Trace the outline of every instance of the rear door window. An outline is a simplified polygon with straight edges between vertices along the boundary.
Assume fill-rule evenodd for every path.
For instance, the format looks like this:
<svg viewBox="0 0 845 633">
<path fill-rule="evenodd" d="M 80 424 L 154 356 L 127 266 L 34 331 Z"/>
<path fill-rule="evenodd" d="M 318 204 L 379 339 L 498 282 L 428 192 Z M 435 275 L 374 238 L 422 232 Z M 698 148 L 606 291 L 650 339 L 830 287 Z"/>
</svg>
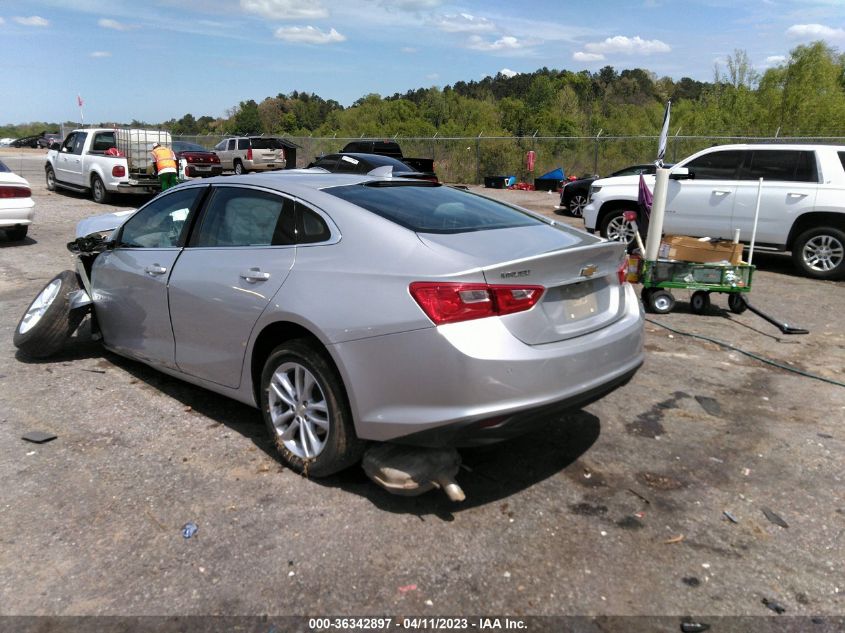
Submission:
<svg viewBox="0 0 845 633">
<path fill-rule="evenodd" d="M 715 151 L 695 159 L 686 165 L 697 180 L 732 180 L 738 177 L 739 168 L 742 163 L 744 152 L 740 150 L 726 150 L 724 151 Z"/>
<path fill-rule="evenodd" d="M 250 143 L 249 139 L 238 139 L 237 142 L 237 149 L 240 150 L 246 150 L 250 148 Z"/>
<path fill-rule="evenodd" d="M 413 231 L 421 233 L 457 233 L 537 225 L 544 222 L 517 209 L 487 198 L 440 185 L 376 181 L 368 183 L 329 188 L 324 191 Z"/>
<path fill-rule="evenodd" d="M 818 180 L 814 151 L 767 149 L 750 151 L 750 157 L 742 171 L 742 180 L 758 180 L 762 178 L 767 181 L 784 181 L 817 182 Z"/>
<path fill-rule="evenodd" d="M 276 246 L 295 244 L 295 209 L 293 200 L 264 191 L 237 187 L 217 187 L 203 215 L 199 229 L 191 240 L 191 247 L 221 247 Z"/>
</svg>

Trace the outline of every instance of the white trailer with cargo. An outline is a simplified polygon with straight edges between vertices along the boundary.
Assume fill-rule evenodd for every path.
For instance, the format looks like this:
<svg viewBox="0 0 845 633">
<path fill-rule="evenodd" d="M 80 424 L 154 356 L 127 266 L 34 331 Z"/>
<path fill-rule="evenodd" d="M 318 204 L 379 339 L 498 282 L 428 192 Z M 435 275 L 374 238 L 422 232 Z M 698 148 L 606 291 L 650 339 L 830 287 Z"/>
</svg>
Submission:
<svg viewBox="0 0 845 633">
<path fill-rule="evenodd" d="M 55 143 L 48 153 L 45 168 L 47 189 L 53 191 L 59 188 L 90 194 L 96 203 L 106 203 L 112 194 L 147 194 L 159 192 L 160 186 L 150 152 L 155 142 L 165 146 L 171 146 L 171 135 L 167 131 L 121 128 L 86 128 L 71 131 L 61 144 Z"/>
</svg>

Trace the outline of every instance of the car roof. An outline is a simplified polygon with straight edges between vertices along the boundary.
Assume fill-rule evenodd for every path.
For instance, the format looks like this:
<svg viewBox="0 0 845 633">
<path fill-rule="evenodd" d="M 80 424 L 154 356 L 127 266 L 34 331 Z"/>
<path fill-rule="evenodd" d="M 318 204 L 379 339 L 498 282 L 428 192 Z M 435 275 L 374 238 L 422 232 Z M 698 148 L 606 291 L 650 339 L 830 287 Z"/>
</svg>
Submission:
<svg viewBox="0 0 845 633">
<path fill-rule="evenodd" d="M 383 181 L 387 182 L 400 181 L 421 186 L 432 186 L 422 181 L 407 179 L 377 177 L 347 173 L 332 173 L 320 168 L 258 172 L 239 176 L 235 175 L 220 176 L 207 178 L 195 183 L 201 186 L 207 184 L 230 185 L 250 185 L 270 188 L 294 195 L 300 194 L 307 196 L 311 193 L 333 187 L 377 181 Z"/>
<path fill-rule="evenodd" d="M 401 166 L 406 171 L 410 172 L 414 170 L 400 160 L 392 157 L 378 154 L 357 152 L 338 152 L 319 157 L 321 159 L 346 156 L 368 163 L 379 166 L 383 166 L 387 165 L 394 166 Z"/>
</svg>

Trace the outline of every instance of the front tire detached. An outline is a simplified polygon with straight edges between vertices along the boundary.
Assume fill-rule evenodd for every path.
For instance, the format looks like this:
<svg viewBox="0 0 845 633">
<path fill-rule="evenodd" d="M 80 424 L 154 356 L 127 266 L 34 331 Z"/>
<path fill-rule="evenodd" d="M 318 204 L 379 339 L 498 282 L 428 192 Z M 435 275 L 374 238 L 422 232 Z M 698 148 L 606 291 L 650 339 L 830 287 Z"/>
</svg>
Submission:
<svg viewBox="0 0 845 633">
<path fill-rule="evenodd" d="M 829 280 L 845 278 L 845 232 L 837 228 L 827 227 L 817 227 L 804 232 L 796 239 L 792 249 L 792 255 L 796 266 L 808 276 L 817 279 Z"/>
<path fill-rule="evenodd" d="M 358 462 L 366 444 L 355 435 L 350 409 L 342 382 L 336 370 L 325 356 L 304 339 L 295 339 L 277 347 L 266 361 L 261 378 L 261 409 L 270 436 L 285 463 L 297 472 L 317 477 L 324 477 L 340 471 Z"/>
<path fill-rule="evenodd" d="M 13 343 L 24 355 L 33 358 L 45 358 L 55 354 L 61 350 L 67 340 L 79 326 L 85 315 L 85 311 L 81 309 L 70 310 L 70 294 L 80 289 L 76 273 L 72 271 L 63 271 L 47 284 L 28 307 L 18 324 L 13 335 Z"/>
</svg>

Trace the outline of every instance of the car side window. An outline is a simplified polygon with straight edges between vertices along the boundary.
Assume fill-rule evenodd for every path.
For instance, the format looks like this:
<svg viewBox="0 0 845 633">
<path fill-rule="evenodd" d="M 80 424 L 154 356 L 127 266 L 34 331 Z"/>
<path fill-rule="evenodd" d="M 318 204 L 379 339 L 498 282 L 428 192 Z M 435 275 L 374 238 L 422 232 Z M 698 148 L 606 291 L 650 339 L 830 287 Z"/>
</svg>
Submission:
<svg viewBox="0 0 845 633">
<path fill-rule="evenodd" d="M 338 159 L 336 173 L 361 173 L 359 168 L 361 165 L 361 161 L 349 156 L 342 156 Z"/>
<path fill-rule="evenodd" d="M 785 181 L 814 182 L 818 181 L 814 152 L 797 150 L 756 150 L 751 153 L 750 163 L 743 169 L 743 179 L 757 180 L 761 177 L 768 181 Z"/>
<path fill-rule="evenodd" d="M 219 151 L 224 151 L 226 148 L 227 141 L 223 140 L 216 145 L 214 146 L 214 150 Z"/>
<path fill-rule="evenodd" d="M 330 229 L 324 220 L 317 213 L 300 202 L 297 202 L 298 219 L 297 234 L 297 243 L 301 244 L 305 244 L 321 242 L 328 240 L 331 236 Z"/>
<path fill-rule="evenodd" d="M 334 172 L 336 170 L 338 161 L 337 157 L 330 156 L 328 157 L 320 158 L 315 162 L 314 166 L 319 167 L 325 169 L 330 172 Z"/>
<path fill-rule="evenodd" d="M 715 151 L 699 157 L 685 165 L 694 176 L 695 180 L 730 180 L 738 178 L 738 172 L 744 156 L 743 150 L 728 150 L 724 151 Z"/>
<path fill-rule="evenodd" d="M 180 238 L 191 210 L 195 205 L 205 187 L 190 187 L 159 196 L 142 208 L 124 224 L 117 242 L 118 247 L 135 248 L 172 248 L 180 246 Z"/>
<path fill-rule="evenodd" d="M 83 148 L 87 137 L 87 133 L 82 133 L 78 132 L 74 135 L 73 145 L 71 149 L 71 153 L 78 155 L 82 155 Z"/>
<path fill-rule="evenodd" d="M 66 138 L 61 147 L 61 153 L 72 153 L 73 146 L 76 135 L 76 133 L 70 133 Z"/>
<path fill-rule="evenodd" d="M 231 139 L 228 141 L 228 145 L 227 150 L 232 151 L 235 149 L 236 143 L 235 139 Z"/>
<path fill-rule="evenodd" d="M 105 132 L 97 133 L 94 137 L 92 145 L 92 151 L 105 151 L 116 146 L 115 134 L 112 130 L 111 132 Z"/>
<path fill-rule="evenodd" d="M 246 188 L 232 187 L 218 187 L 214 192 L 203 216 L 199 230 L 191 242 L 191 247 L 230 247 L 291 245 L 295 243 L 295 223 L 294 204 L 291 199 L 266 192 Z"/>
<path fill-rule="evenodd" d="M 250 148 L 250 144 L 249 139 L 238 139 L 237 144 L 237 149 L 240 150 L 246 150 Z"/>
</svg>

